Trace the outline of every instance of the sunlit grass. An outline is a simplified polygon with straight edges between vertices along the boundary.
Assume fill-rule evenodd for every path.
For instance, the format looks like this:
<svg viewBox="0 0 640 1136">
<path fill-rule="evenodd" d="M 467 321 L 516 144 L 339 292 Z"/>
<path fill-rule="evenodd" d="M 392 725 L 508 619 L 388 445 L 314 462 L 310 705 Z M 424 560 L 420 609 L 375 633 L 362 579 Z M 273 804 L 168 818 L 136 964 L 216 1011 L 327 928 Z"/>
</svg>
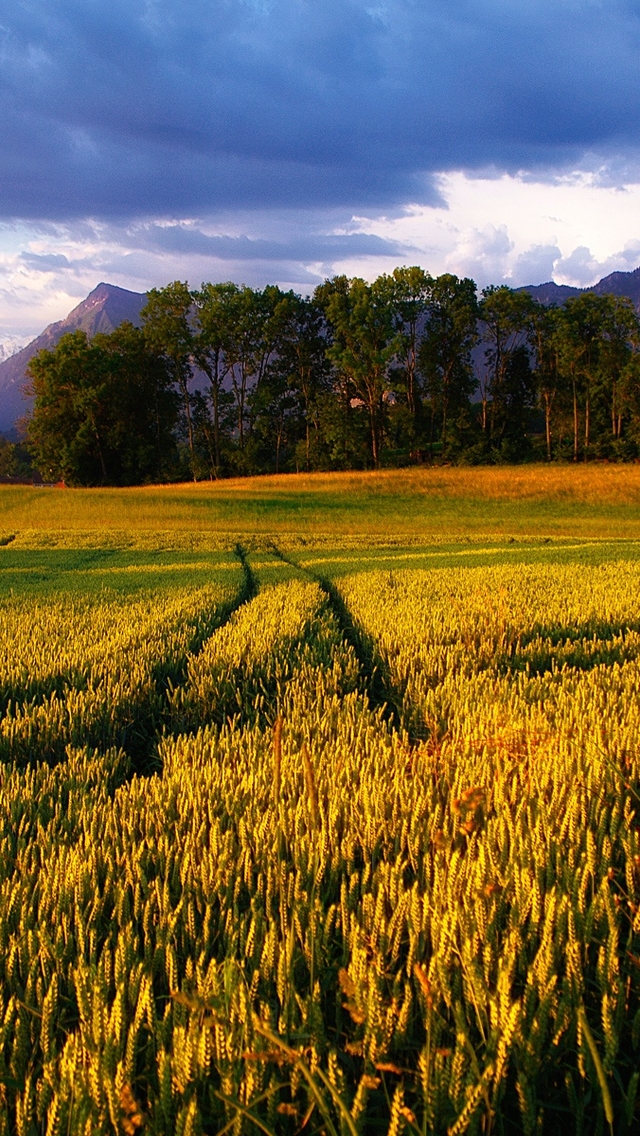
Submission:
<svg viewBox="0 0 640 1136">
<path fill-rule="evenodd" d="M 347 550 L 301 551 L 297 568 L 274 546 L 228 559 L 218 553 L 3 548 L 0 563 L 41 574 L 43 594 L 5 595 L 0 603 L 0 676 L 5 712 L 0 722 L 0 887 L 2 1060 L 0 1132 L 201 1136 L 205 1133 L 378 1136 L 637 1133 L 640 1044 L 640 833 L 636 819 L 639 786 L 640 564 L 615 555 L 623 543 L 567 542 L 560 547 L 523 542 L 359 551 L 365 573 Z M 334 586 L 311 578 L 322 567 L 339 576 Z M 520 563 L 527 556 L 558 556 L 562 563 Z M 58 570 L 60 595 L 45 591 Z"/>
<path fill-rule="evenodd" d="M 25 537 L 63 531 L 76 533 L 88 547 L 118 531 L 121 544 L 149 541 L 152 547 L 186 546 L 192 533 L 192 547 L 214 547 L 214 536 L 225 546 L 241 535 L 281 535 L 300 543 L 331 535 L 379 540 L 393 534 L 436 541 L 466 535 L 472 538 L 539 536 L 575 538 L 640 537 L 640 466 L 593 465 L 415 469 L 387 471 L 277 476 L 191 484 L 120 489 L 69 490 L 0 486 L 0 535 Z"/>
</svg>

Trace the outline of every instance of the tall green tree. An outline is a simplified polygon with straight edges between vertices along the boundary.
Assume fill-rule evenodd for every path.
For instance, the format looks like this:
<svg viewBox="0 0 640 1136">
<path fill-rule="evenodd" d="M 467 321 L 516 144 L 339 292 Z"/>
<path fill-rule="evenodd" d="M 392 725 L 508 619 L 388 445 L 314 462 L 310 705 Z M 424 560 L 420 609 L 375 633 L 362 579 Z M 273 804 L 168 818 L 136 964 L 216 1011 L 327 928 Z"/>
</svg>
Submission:
<svg viewBox="0 0 640 1136">
<path fill-rule="evenodd" d="M 300 433 L 303 437 L 303 458 L 300 462 L 308 471 L 319 458 L 320 399 L 328 394 L 330 368 L 326 353 L 327 345 L 323 312 L 318 304 L 291 291 L 285 294 L 280 301 L 277 316 L 277 351 L 270 365 L 271 381 L 277 384 L 279 389 L 292 391 L 295 397 L 287 401 L 292 416 L 296 407 Z"/>
<path fill-rule="evenodd" d="M 486 345 L 485 355 L 488 377 L 486 391 L 483 395 L 483 426 L 489 447 L 499 448 L 505 436 L 509 422 L 508 406 L 510 395 L 506 381 L 514 354 L 529 345 L 531 336 L 531 325 L 536 303 L 526 291 L 514 291 L 503 285 L 484 288 L 479 306 L 479 316 L 481 323 L 481 336 Z M 522 423 L 519 433 L 523 434 Z"/>
<path fill-rule="evenodd" d="M 29 392 L 35 401 L 28 427 L 29 446 L 42 475 L 51 480 L 63 480 L 70 485 L 123 485 L 162 479 L 170 472 L 175 453 L 174 431 L 178 405 L 164 357 L 150 349 L 141 330 L 124 323 L 110 335 L 97 335 L 90 343 L 82 330 L 63 336 L 54 351 L 42 351 L 29 362 Z"/>
<path fill-rule="evenodd" d="M 246 468 L 245 444 L 253 429 L 256 413 L 251 401 L 261 384 L 277 348 L 280 319 L 278 308 L 283 294 L 277 286 L 268 286 L 261 291 L 245 286 L 229 292 L 225 302 L 225 338 L 223 347 L 225 362 L 235 403 L 237 439 L 241 468 Z"/>
<path fill-rule="evenodd" d="M 420 414 L 420 381 L 419 350 L 432 296 L 433 278 L 419 266 L 395 268 L 391 275 L 378 278 L 375 286 L 381 296 L 385 296 L 390 306 L 395 336 L 394 353 L 404 380 L 404 389 L 410 414 L 415 423 Z"/>
<path fill-rule="evenodd" d="M 552 415 L 557 398 L 562 395 L 562 379 L 558 364 L 556 333 L 558 317 L 558 309 L 554 306 L 547 306 L 535 301 L 531 313 L 529 343 L 535 363 L 535 379 L 538 401 L 544 414 L 545 426 L 545 443 L 547 460 L 551 462 L 553 455 L 552 424 Z"/>
<path fill-rule="evenodd" d="M 602 434 L 610 427 L 611 447 L 604 446 L 605 451 L 610 448 L 614 451 L 622 439 L 625 421 L 628 417 L 627 399 L 629 392 L 629 376 L 632 372 L 631 361 L 640 349 L 640 322 L 632 301 L 626 297 L 609 295 L 603 317 L 603 331 L 600 348 L 596 394 L 602 419 Z"/>
<path fill-rule="evenodd" d="M 162 289 L 151 289 L 147 297 L 147 303 L 141 312 L 145 333 L 152 349 L 163 354 L 171 365 L 173 379 L 181 395 L 187 430 L 193 480 L 197 480 L 191 401 L 189 383 L 193 375 L 192 367 L 195 351 L 194 314 L 193 300 L 186 282 L 175 281 Z"/>
<path fill-rule="evenodd" d="M 48 480 L 62 480 L 71 485 L 109 484 L 110 477 L 106 455 L 108 373 L 105 356 L 90 344 L 84 331 L 77 331 L 62 337 L 54 351 L 41 351 L 29 362 L 27 392 L 36 399 L 28 430 L 29 441 L 36 463 Z"/>
<path fill-rule="evenodd" d="M 607 332 L 615 334 L 613 313 L 616 309 L 610 296 L 588 292 L 576 297 L 570 298 L 559 312 L 555 333 L 555 340 L 560 371 L 570 386 L 573 412 L 573 458 L 576 462 L 581 454 L 580 437 L 580 419 L 582 414 L 582 454 L 587 461 L 592 438 L 591 427 L 593 397 L 597 393 L 604 357 L 604 348 Z"/>
<path fill-rule="evenodd" d="M 315 295 L 324 305 L 324 309 L 332 330 L 332 342 L 327 351 L 338 372 L 347 379 L 356 399 L 360 400 L 366 409 L 369 420 L 371 456 L 374 467 L 379 467 L 383 436 L 385 404 L 383 400 L 388 384 L 388 369 L 395 352 L 396 344 L 393 310 L 386 284 L 377 281 L 370 285 L 360 278 L 349 279 L 337 277 L 323 293 L 319 288 Z"/>
<path fill-rule="evenodd" d="M 209 396 L 212 408 L 213 420 L 212 438 L 213 462 L 216 473 L 220 470 L 222 458 L 222 409 L 224 402 L 224 383 L 231 370 L 236 330 L 235 323 L 239 310 L 238 300 L 240 289 L 232 282 L 214 284 L 203 283 L 201 289 L 192 293 L 197 323 L 193 344 L 193 355 L 197 365 L 207 376 L 209 383 Z M 203 420 L 204 409 L 200 407 L 199 416 Z"/>
<path fill-rule="evenodd" d="M 452 274 L 443 274 L 431 282 L 428 316 L 420 351 L 420 365 L 425 377 L 431 405 L 431 439 L 436 413 L 439 417 L 443 459 L 448 454 L 450 411 L 467 406 L 477 384 L 472 365 L 471 352 L 477 341 L 478 306 L 475 282 L 469 278 L 461 279 Z"/>
</svg>

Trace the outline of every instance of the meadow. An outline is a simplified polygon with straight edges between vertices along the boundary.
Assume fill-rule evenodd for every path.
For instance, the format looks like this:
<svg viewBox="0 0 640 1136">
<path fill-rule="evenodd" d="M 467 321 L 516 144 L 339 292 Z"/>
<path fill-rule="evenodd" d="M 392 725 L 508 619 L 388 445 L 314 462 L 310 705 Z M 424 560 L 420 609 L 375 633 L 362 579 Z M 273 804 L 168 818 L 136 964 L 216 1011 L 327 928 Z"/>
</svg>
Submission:
<svg viewBox="0 0 640 1136">
<path fill-rule="evenodd" d="M 637 1132 L 639 1123 L 640 1015 L 640 533 L 636 533 L 640 476 L 634 468 L 590 470 L 469 470 L 311 478 L 262 480 L 252 498 L 248 483 L 126 491 L 0 490 L 0 753 L 0 1133 L 28 1136 L 75 1134 L 396 1135 Z"/>
<path fill-rule="evenodd" d="M 141 488 L 73 490 L 0 485 L 0 539 L 27 532 L 29 542 L 66 531 L 106 536 L 115 532 L 118 546 L 139 540 L 141 534 L 190 534 L 239 533 L 245 538 L 257 536 L 299 538 L 347 534 L 375 542 L 390 535 L 421 540 L 538 536 L 553 538 L 640 538 L 640 465 L 582 465 L 440 468 L 257 477 Z"/>
</svg>

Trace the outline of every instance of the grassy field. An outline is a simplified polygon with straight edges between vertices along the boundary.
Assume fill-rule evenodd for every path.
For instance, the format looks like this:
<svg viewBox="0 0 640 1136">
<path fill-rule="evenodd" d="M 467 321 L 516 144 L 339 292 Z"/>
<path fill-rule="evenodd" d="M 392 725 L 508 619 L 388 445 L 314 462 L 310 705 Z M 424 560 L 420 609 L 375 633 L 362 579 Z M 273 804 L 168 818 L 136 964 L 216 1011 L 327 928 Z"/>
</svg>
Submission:
<svg viewBox="0 0 640 1136">
<path fill-rule="evenodd" d="M 455 469 L 415 469 L 404 471 L 286 476 L 122 490 L 69 490 L 0 486 L 0 533 L 8 535 L 32 529 L 42 534 L 62 531 L 125 532 L 224 533 L 279 535 L 297 539 L 321 535 L 351 535 L 375 541 L 390 534 L 426 540 L 494 537 L 609 538 L 640 537 L 640 466 L 538 466 Z"/>
<path fill-rule="evenodd" d="M 636 1133 L 640 1125 L 640 603 L 640 532 L 635 532 L 640 470 L 603 466 L 596 469 L 449 470 L 286 479 L 112 492 L 2 489 L 0 585 L 0 1135 L 15 1136 L 298 1136 L 426 1136 Z"/>
</svg>

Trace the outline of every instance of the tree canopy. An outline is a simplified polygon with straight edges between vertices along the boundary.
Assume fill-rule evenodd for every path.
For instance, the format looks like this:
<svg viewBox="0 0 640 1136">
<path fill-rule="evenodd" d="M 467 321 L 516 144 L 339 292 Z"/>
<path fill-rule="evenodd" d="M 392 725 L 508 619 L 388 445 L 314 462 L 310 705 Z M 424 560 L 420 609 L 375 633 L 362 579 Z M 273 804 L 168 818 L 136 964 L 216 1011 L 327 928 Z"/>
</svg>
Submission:
<svg viewBox="0 0 640 1136">
<path fill-rule="evenodd" d="M 197 290 L 178 280 L 149 293 L 141 330 L 125 323 L 113 333 L 88 339 L 81 331 L 64 336 L 54 351 L 41 351 L 30 363 L 30 390 L 35 402 L 27 433 L 33 458 L 42 475 L 79 485 L 114 484 L 296 470 L 362 468 L 425 462 L 497 462 L 529 460 L 633 459 L 640 456 L 640 324 L 632 304 L 623 298 L 586 292 L 555 308 L 544 307 L 525 291 L 489 286 L 478 296 L 475 281 L 448 273 L 434 278 L 419 267 L 403 267 L 370 283 L 360 278 L 334 277 L 307 298 L 272 285 L 259 290 L 230 283 L 205 283 Z"/>
</svg>

